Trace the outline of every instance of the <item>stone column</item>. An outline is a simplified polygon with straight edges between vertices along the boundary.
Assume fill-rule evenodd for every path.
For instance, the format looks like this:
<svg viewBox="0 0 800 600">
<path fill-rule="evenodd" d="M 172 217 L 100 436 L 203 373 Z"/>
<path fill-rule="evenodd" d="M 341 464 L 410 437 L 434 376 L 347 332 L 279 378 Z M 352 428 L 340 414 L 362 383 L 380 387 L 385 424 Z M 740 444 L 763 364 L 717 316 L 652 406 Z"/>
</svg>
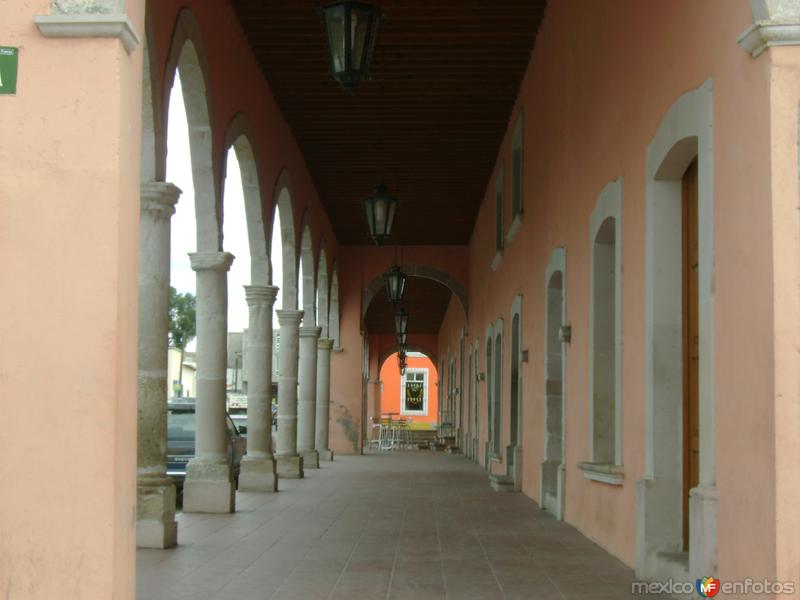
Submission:
<svg viewBox="0 0 800 600">
<path fill-rule="evenodd" d="M 184 512 L 228 513 L 235 511 L 235 487 L 229 453 L 229 439 L 226 417 L 227 294 L 227 273 L 234 258 L 232 254 L 225 252 L 200 252 L 190 254 L 191 264 L 197 275 L 197 349 L 196 353 L 197 375 L 195 457 L 189 462 L 184 487 Z"/>
<path fill-rule="evenodd" d="M 169 307 L 170 220 L 182 190 L 171 184 L 162 182 L 141 183 L 139 258 L 139 314 L 137 403 L 138 407 L 137 484 L 137 519 L 136 526 L 137 546 L 148 548 L 167 548 L 177 545 L 177 525 L 175 521 L 176 491 L 172 480 L 166 475 L 167 447 L 168 349 Z"/>
<path fill-rule="evenodd" d="M 303 315 L 303 310 L 276 310 L 280 327 L 278 393 L 277 441 L 276 458 L 278 476 L 286 478 L 303 478 L 303 459 L 297 453 L 298 345 L 299 325 Z"/>
<path fill-rule="evenodd" d="M 315 448 L 321 461 L 333 461 L 333 453 L 329 448 L 330 376 L 331 352 L 334 340 L 322 338 L 318 340 L 317 353 L 316 403 L 315 434 Z"/>
<path fill-rule="evenodd" d="M 274 286 L 245 286 L 246 298 L 250 310 L 245 357 L 248 378 L 247 431 L 247 455 L 242 459 L 239 481 L 239 490 L 246 491 L 275 492 L 279 488 L 272 448 L 272 415 L 271 411 L 272 365 L 272 312 L 278 288 Z"/>
<path fill-rule="evenodd" d="M 298 431 L 297 446 L 298 452 L 303 458 L 304 468 L 319 468 L 319 456 L 314 447 L 315 441 L 316 395 L 317 361 L 317 349 L 321 328 L 314 326 L 304 326 L 299 328 L 299 372 Z"/>
</svg>

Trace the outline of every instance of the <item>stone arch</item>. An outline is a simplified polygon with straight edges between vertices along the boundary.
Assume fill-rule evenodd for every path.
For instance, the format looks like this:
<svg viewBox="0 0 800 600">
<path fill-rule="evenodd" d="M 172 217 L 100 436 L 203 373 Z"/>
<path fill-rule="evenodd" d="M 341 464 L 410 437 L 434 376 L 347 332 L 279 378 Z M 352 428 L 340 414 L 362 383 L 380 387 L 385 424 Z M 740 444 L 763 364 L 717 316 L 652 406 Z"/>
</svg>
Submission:
<svg viewBox="0 0 800 600">
<path fill-rule="evenodd" d="M 521 294 L 516 294 L 513 300 L 510 313 L 510 344 L 509 363 L 510 383 L 509 414 L 510 430 L 509 428 L 508 474 L 514 478 L 515 489 L 521 489 L 522 477 L 521 463 L 522 459 L 523 408 L 522 377 L 522 316 L 523 298 Z"/>
<path fill-rule="evenodd" d="M 493 349 L 494 339 L 494 327 L 491 322 L 487 327 L 485 335 L 485 368 L 483 380 L 486 386 L 487 428 L 484 455 L 484 465 L 487 471 L 490 470 L 490 452 L 492 440 L 491 439 L 494 405 L 494 374 L 493 370 L 494 360 L 494 353 Z"/>
<path fill-rule="evenodd" d="M 230 123 L 226 132 L 223 156 L 224 161 L 229 149 L 233 148 L 240 167 L 249 245 L 251 270 L 251 285 L 265 286 L 269 284 L 271 277 L 267 246 L 267 237 L 259 175 L 255 150 L 251 141 L 253 137 L 249 122 L 244 114 L 238 113 Z"/>
<path fill-rule="evenodd" d="M 201 252 L 217 252 L 222 250 L 222 219 L 217 182 L 218 169 L 213 156 L 213 134 L 211 126 L 207 62 L 200 27 L 190 10 L 182 9 L 176 21 L 166 71 L 162 119 L 164 131 L 168 115 L 169 97 L 177 70 L 180 76 L 188 124 L 197 228 L 197 250 Z M 166 162 L 166 136 L 164 136 L 163 157 Z"/>
<path fill-rule="evenodd" d="M 323 239 L 320 243 L 320 249 L 316 272 L 316 288 L 317 294 L 316 298 L 317 314 L 317 325 L 322 329 L 321 334 L 321 338 L 328 338 L 329 334 L 329 290 L 328 275 L 327 258 Z"/>
<path fill-rule="evenodd" d="M 591 258 L 590 279 L 590 314 L 589 331 L 591 359 L 589 377 L 590 403 L 590 438 L 591 464 L 612 465 L 618 467 L 622 465 L 622 271 L 622 177 L 605 185 L 600 194 L 590 218 L 589 236 Z M 622 478 L 616 469 L 593 469 L 583 462 L 585 477 L 611 484 L 622 484 Z"/>
<path fill-rule="evenodd" d="M 557 519 L 563 520 L 565 495 L 566 464 L 565 405 L 566 354 L 560 334 L 560 327 L 566 324 L 566 293 L 565 248 L 558 247 L 553 250 L 545 272 L 545 356 L 544 365 L 545 379 L 544 460 L 540 467 L 540 506 L 555 515 Z"/>
<path fill-rule="evenodd" d="M 493 387 L 493 397 L 492 448 L 492 454 L 497 459 L 502 459 L 502 423 L 503 421 L 502 410 L 504 355 L 504 324 L 503 319 L 498 319 L 495 325 L 494 331 L 493 356 L 493 380 L 491 384 Z"/>
<path fill-rule="evenodd" d="M 645 475 L 637 484 L 637 536 L 636 565 L 637 577 L 653 580 L 675 571 L 664 557 L 668 553 L 680 553 L 683 549 L 683 461 L 675 456 L 682 457 L 683 403 L 683 287 L 683 235 L 682 176 L 691 162 L 697 159 L 698 295 L 698 352 L 699 364 L 698 413 L 700 430 L 699 483 L 689 494 L 689 549 L 681 576 L 688 581 L 716 568 L 717 546 L 716 522 L 718 493 L 715 481 L 714 366 L 714 290 L 713 104 L 712 83 L 710 79 L 699 87 L 682 95 L 668 110 L 646 152 L 645 294 Z"/>
<path fill-rule="evenodd" d="M 402 269 L 405 274 L 410 277 L 418 277 L 430 279 L 438 282 L 450 289 L 453 294 L 457 297 L 464 311 L 466 322 L 468 315 L 468 297 L 465 289 L 457 280 L 445 272 L 431 267 L 416 265 L 403 265 Z M 370 282 L 364 290 L 362 296 L 362 313 L 361 318 L 364 319 L 370 304 L 376 293 L 384 287 L 384 275 L 381 274 Z"/>
<path fill-rule="evenodd" d="M 312 326 L 316 325 L 316 267 L 314 259 L 314 254 L 313 241 L 310 226 L 308 222 L 308 212 L 306 211 L 302 219 L 300 252 L 298 265 L 301 265 L 301 269 L 303 277 L 303 281 L 298 281 L 298 286 L 302 286 L 303 306 L 299 307 L 304 311 L 303 322 L 303 326 Z"/>
<path fill-rule="evenodd" d="M 297 309 L 298 296 L 297 291 L 297 258 L 292 196 L 290 191 L 291 181 L 288 172 L 284 170 L 279 177 L 275 187 L 273 212 L 271 222 L 274 226 L 275 214 L 279 215 L 280 220 L 282 281 L 278 283 L 282 291 L 282 305 L 278 308 L 286 310 Z M 270 256 L 271 260 L 275 260 L 275 257 Z M 275 227 L 270 227 L 271 233 Z"/>
<path fill-rule="evenodd" d="M 438 374 L 439 370 L 436 353 L 424 346 L 410 343 L 406 345 L 407 351 L 412 352 L 417 352 L 423 354 L 431 360 Z M 379 371 L 384 362 L 400 349 L 399 345 L 395 344 L 382 352 L 379 358 Z"/>
<path fill-rule="evenodd" d="M 157 79 L 154 75 L 153 65 L 157 65 L 157 58 L 153 38 L 150 14 L 148 10 L 145 20 L 145 41 L 143 51 L 142 100 L 142 110 L 141 169 L 141 182 L 164 181 L 165 177 L 165 168 L 159 171 L 159 165 L 165 165 L 165 157 L 163 161 L 158 155 L 163 146 L 159 141 L 163 138 L 162 130 L 161 105 L 161 89 Z"/>
<path fill-rule="evenodd" d="M 341 350 L 340 329 L 340 298 L 338 272 L 338 267 L 335 261 L 332 268 L 330 288 L 329 305 L 329 336 L 334 344 L 334 349 Z"/>
</svg>

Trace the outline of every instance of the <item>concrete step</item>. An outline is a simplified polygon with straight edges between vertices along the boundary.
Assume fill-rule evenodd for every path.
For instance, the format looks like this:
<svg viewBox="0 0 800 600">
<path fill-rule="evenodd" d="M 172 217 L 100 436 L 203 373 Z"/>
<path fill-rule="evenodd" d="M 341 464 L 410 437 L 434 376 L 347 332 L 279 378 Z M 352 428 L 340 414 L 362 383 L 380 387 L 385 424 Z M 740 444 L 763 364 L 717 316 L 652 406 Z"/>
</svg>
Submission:
<svg viewBox="0 0 800 600">
<path fill-rule="evenodd" d="M 489 479 L 491 488 L 497 492 L 514 492 L 514 483 L 513 478 L 507 475 L 500 475 L 490 474 Z"/>
</svg>

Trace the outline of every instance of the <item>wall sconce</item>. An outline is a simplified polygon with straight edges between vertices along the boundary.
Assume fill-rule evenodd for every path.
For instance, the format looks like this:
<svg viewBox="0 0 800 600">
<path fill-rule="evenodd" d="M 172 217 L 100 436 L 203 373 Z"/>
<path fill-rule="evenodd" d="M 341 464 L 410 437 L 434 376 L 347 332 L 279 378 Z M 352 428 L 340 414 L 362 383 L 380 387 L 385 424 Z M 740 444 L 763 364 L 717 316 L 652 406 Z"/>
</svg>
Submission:
<svg viewBox="0 0 800 600">
<path fill-rule="evenodd" d="M 476 373 L 476 380 L 479 381 L 484 381 L 485 379 L 485 373 Z"/>
<path fill-rule="evenodd" d="M 521 362 L 526 363 L 530 362 L 529 361 L 529 350 L 526 349 L 521 351 Z"/>
<path fill-rule="evenodd" d="M 567 324 L 568 325 L 563 325 L 559 327 L 559 339 L 562 343 L 571 344 L 571 325 Z"/>
</svg>

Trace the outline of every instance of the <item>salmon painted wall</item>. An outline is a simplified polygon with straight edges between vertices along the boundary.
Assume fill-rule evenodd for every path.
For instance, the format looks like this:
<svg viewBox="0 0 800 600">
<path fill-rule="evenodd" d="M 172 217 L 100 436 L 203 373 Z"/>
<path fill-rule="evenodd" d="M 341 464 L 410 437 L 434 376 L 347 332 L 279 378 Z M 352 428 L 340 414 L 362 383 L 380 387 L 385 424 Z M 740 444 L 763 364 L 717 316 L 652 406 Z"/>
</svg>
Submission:
<svg viewBox="0 0 800 600">
<path fill-rule="evenodd" d="M 800 482 L 785 462 L 774 469 L 776 423 L 782 432 L 779 456 L 797 455 L 798 411 L 772 392 L 778 381 L 791 399 L 798 397 L 796 371 L 775 362 L 780 347 L 785 353 L 798 339 L 796 294 L 773 307 L 798 282 L 797 239 L 797 162 L 798 48 L 788 48 L 754 59 L 735 43 L 738 37 L 753 21 L 748 2 L 719 0 L 701 3 L 683 0 L 665 3 L 550 2 L 496 162 L 505 161 L 505 232 L 510 224 L 511 133 L 520 110 L 524 110 L 524 215 L 521 229 L 507 246 L 496 272 L 489 268 L 495 255 L 495 179 L 490 179 L 470 245 L 469 343 L 478 342 L 481 372 L 485 372 L 485 328 L 501 317 L 505 322 L 503 445 L 508 444 L 510 313 L 515 294 L 523 295 L 521 349 L 529 349 L 529 361 L 521 366 L 523 405 L 523 492 L 537 500 L 544 443 L 544 272 L 553 248 L 566 247 L 567 321 L 572 325 L 572 343 L 566 347 L 566 520 L 630 565 L 635 564 L 636 484 L 645 470 L 645 152 L 666 112 L 684 94 L 711 80 L 713 89 L 714 290 L 713 319 L 716 482 L 718 490 L 718 557 L 720 578 L 775 577 L 778 563 L 798 570 L 797 553 L 786 539 L 780 561 L 772 551 L 753 553 L 750 549 L 776 547 L 776 476 L 782 475 L 782 498 L 791 498 L 800 491 Z M 589 217 L 605 184 L 623 176 L 622 208 L 622 424 L 624 484 L 611 486 L 585 479 L 576 464 L 589 459 Z M 453 345 L 464 322 L 451 310 L 439 335 L 440 348 Z M 480 457 L 486 440 L 486 382 L 480 382 Z M 783 287 L 773 269 L 773 258 L 784 251 L 780 264 Z M 777 510 L 796 524 L 798 519 L 781 501 Z M 782 143 L 770 155 L 771 136 Z M 777 338 L 778 323 L 789 325 Z"/>
<path fill-rule="evenodd" d="M 382 414 L 391 412 L 401 414 L 401 376 L 398 368 L 397 353 L 394 353 L 385 360 L 380 369 L 380 405 Z M 407 369 L 428 369 L 427 386 L 427 410 L 425 415 L 410 415 L 414 423 L 425 423 L 433 426 L 437 423 L 438 407 L 438 378 L 437 369 L 433 362 L 427 357 L 418 357 L 408 356 L 407 361 Z"/>
<path fill-rule="evenodd" d="M 3 416 L 3 433 L 0 437 L 0 466 L 4 482 L 0 503 L 0 592 L 6 598 L 134 599 L 135 574 L 136 374 L 137 357 L 138 263 L 142 50 L 127 53 L 118 39 L 46 39 L 34 25 L 34 16 L 51 14 L 51 1 L 1 2 L 2 45 L 20 48 L 16 95 L 0 95 L 0 288 L 0 339 L 0 410 Z M 127 16 L 136 31 L 143 32 L 144 4 L 139 0 L 125 2 Z M 47 377 L 42 376 L 41 364 L 47 364 Z"/>
</svg>

